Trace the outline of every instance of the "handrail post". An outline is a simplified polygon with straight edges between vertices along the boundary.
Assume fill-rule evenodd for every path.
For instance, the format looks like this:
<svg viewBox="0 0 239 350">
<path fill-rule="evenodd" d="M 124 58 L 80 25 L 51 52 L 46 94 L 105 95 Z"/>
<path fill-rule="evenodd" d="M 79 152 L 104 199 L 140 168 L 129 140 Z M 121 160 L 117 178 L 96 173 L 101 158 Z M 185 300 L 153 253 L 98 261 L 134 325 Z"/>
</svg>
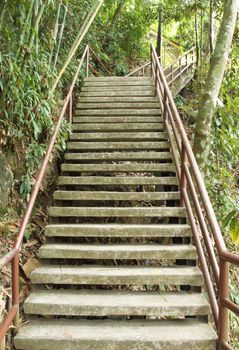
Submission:
<svg viewBox="0 0 239 350">
<path fill-rule="evenodd" d="M 186 65 L 186 72 L 188 72 L 188 55 L 187 53 L 185 57 Z"/>
<path fill-rule="evenodd" d="M 72 124 L 73 108 L 73 94 L 71 94 L 69 99 L 68 110 L 68 121 L 71 125 Z"/>
<path fill-rule="evenodd" d="M 219 291 L 219 319 L 218 326 L 219 346 L 219 350 L 220 350 L 224 349 L 223 344 L 227 344 L 229 341 L 229 313 L 228 309 L 224 306 L 224 300 L 229 298 L 229 264 L 222 258 L 220 258 L 219 264 L 220 270 Z"/>
<path fill-rule="evenodd" d="M 20 325 L 19 316 L 19 253 L 17 253 L 13 259 L 11 263 L 12 269 L 12 305 L 16 305 L 18 306 L 18 310 L 17 313 L 14 318 L 13 322 L 14 328 L 15 326 L 15 331 L 17 331 Z"/>
<path fill-rule="evenodd" d="M 185 147 L 184 142 L 182 142 L 181 151 L 181 168 L 180 185 L 180 189 L 181 193 L 180 198 L 180 205 L 183 206 L 184 202 L 183 194 L 185 189 L 186 189 L 187 184 L 185 171 L 185 167 L 187 160 L 187 155 Z"/>
<path fill-rule="evenodd" d="M 154 63 L 156 63 L 155 66 L 155 96 L 157 96 L 157 92 L 158 80 L 158 66 L 156 62 Z"/>
<path fill-rule="evenodd" d="M 166 122 L 168 113 L 167 110 L 168 99 L 167 94 L 166 88 L 164 88 L 164 97 L 163 95 L 164 99 L 164 104 L 163 115 L 163 119 L 164 127 L 166 127 Z"/>
<path fill-rule="evenodd" d="M 90 56 L 90 52 L 89 45 L 87 50 L 86 57 L 86 70 L 85 75 L 87 79 L 89 76 L 89 64 Z"/>
</svg>

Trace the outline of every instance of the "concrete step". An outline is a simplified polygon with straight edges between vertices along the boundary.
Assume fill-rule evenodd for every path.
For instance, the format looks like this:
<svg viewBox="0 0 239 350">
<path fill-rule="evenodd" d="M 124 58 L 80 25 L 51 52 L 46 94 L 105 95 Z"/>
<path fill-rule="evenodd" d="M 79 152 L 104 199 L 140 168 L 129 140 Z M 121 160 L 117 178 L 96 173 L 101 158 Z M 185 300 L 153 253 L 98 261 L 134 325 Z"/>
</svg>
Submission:
<svg viewBox="0 0 239 350">
<path fill-rule="evenodd" d="M 80 315 L 87 316 L 105 316 L 109 315 L 122 316 L 126 315 L 139 316 L 149 316 L 162 317 L 168 316 L 181 317 L 188 316 L 205 315 L 209 313 L 209 306 L 207 300 L 202 294 L 196 293 L 171 293 L 141 292 L 105 290 L 71 290 L 39 290 L 32 292 L 24 304 L 24 310 L 26 314 L 53 316 L 51 315 L 70 316 L 76 316 Z"/>
<path fill-rule="evenodd" d="M 149 97 L 139 96 L 141 97 L 135 96 L 118 96 L 112 97 L 114 96 L 111 96 L 107 97 L 82 97 L 78 98 L 78 103 L 106 103 L 110 102 L 114 103 L 118 103 L 122 102 L 123 103 L 132 102 L 136 103 L 137 102 L 141 102 L 151 103 L 155 102 L 159 103 L 159 101 L 158 97 Z"/>
<path fill-rule="evenodd" d="M 132 79 L 128 79 L 124 78 L 126 79 L 103 80 L 99 81 L 84 81 L 83 87 L 100 87 L 104 88 L 105 87 L 109 88 L 113 87 L 114 88 L 119 86 L 126 87 L 130 86 L 131 87 L 135 87 L 152 86 L 153 84 L 153 79 L 144 79 L 138 80 Z"/>
<path fill-rule="evenodd" d="M 114 141 L 115 139 L 124 140 L 133 140 L 131 141 L 140 140 L 138 141 L 145 140 L 152 140 L 157 141 L 162 140 L 164 141 L 168 139 L 166 132 L 141 132 L 136 131 L 132 132 L 83 132 L 85 133 L 79 132 L 74 132 L 70 135 L 70 139 L 73 140 L 88 140 L 92 141 L 92 139 L 95 140 L 110 140 Z"/>
<path fill-rule="evenodd" d="M 150 224 L 144 225 L 128 224 L 56 224 L 52 225 L 49 225 L 46 227 L 45 234 L 48 237 L 145 237 L 191 237 L 191 229 L 189 225 L 183 224 Z"/>
<path fill-rule="evenodd" d="M 102 89 L 97 89 L 97 91 L 91 91 L 93 90 L 86 91 L 82 91 L 80 94 L 80 98 L 83 97 L 132 97 L 154 97 L 156 96 L 155 91 L 155 89 L 150 89 L 142 90 L 144 89 L 138 90 L 128 90 L 124 89 L 124 90 L 113 91 L 112 89 L 104 90 L 101 88 Z"/>
<path fill-rule="evenodd" d="M 171 148 L 169 142 L 161 141 L 154 142 L 146 141 L 124 142 L 120 141 L 116 142 L 110 141 L 112 142 L 95 142 L 91 141 L 93 142 L 68 142 L 67 145 L 67 149 L 70 150 L 98 150 L 96 151 L 105 150 L 139 150 L 163 150 Z"/>
<path fill-rule="evenodd" d="M 159 109 L 160 107 L 159 102 L 153 102 L 155 103 L 149 102 L 122 102 L 119 103 L 115 102 L 111 102 L 113 101 L 106 103 L 99 102 L 101 103 L 77 103 L 76 108 L 76 112 L 79 110 L 106 109 L 124 109 L 143 109 L 141 110 L 148 109 Z"/>
<path fill-rule="evenodd" d="M 62 201 L 66 200 L 81 201 L 148 201 L 169 200 L 180 200 L 180 192 L 129 192 L 95 191 L 55 191 L 54 195 L 54 199 Z"/>
<path fill-rule="evenodd" d="M 186 209 L 179 207 L 135 207 L 137 208 L 129 207 L 106 207 L 108 208 L 102 207 L 84 207 L 86 208 L 78 207 L 49 207 L 49 215 L 52 217 L 173 217 L 186 218 Z"/>
<path fill-rule="evenodd" d="M 74 285 L 147 285 L 145 284 L 154 285 L 164 284 L 175 285 L 181 285 L 202 286 L 203 282 L 202 272 L 196 267 L 179 266 L 175 267 L 141 266 L 125 266 L 83 265 L 79 266 L 73 265 L 51 265 L 45 264 L 38 267 L 31 273 L 31 280 L 33 284 Z"/>
<path fill-rule="evenodd" d="M 159 259 L 172 260 L 195 260 L 197 257 L 197 253 L 195 247 L 191 245 L 181 245 L 183 244 L 175 245 L 143 244 L 103 244 L 105 245 L 97 244 L 75 244 L 77 243 L 67 244 L 60 243 L 58 244 L 49 243 L 44 245 L 40 248 L 39 255 L 40 259 L 93 259 L 95 260 L 100 259 L 104 260 L 113 259 L 111 260 L 120 259 L 118 260 L 150 259 L 161 260 Z"/>
<path fill-rule="evenodd" d="M 164 129 L 163 123 L 92 123 L 84 124 L 78 123 L 80 124 L 73 124 L 72 126 L 72 130 L 75 131 L 86 131 L 90 132 L 99 131 L 105 132 L 103 131 L 116 131 L 116 130 L 125 132 L 126 129 L 128 132 L 133 131 L 141 131 L 143 132 L 149 130 L 156 131 L 160 131 Z"/>
<path fill-rule="evenodd" d="M 111 164 L 70 164 L 66 163 L 61 165 L 62 172 L 94 172 L 92 173 L 101 172 L 172 172 L 172 173 L 176 172 L 176 169 L 173 163 L 159 163 L 158 164 L 152 163 L 147 164 L 145 163 L 139 164 L 141 163 L 133 163 Z"/>
<path fill-rule="evenodd" d="M 159 116 L 161 115 L 161 111 L 159 107 L 158 108 L 150 109 L 140 109 L 136 108 L 132 109 L 124 109 L 118 108 L 108 110 L 106 109 L 95 109 L 79 110 L 75 110 L 75 116 L 106 116 L 117 116 L 115 115 L 124 116 L 128 116 L 132 115 L 139 116 L 151 116 L 155 115 Z"/>
<path fill-rule="evenodd" d="M 144 320 L 138 321 L 114 321 L 110 320 L 102 321 L 57 320 L 52 320 L 38 319 L 23 327 L 20 331 L 15 339 L 15 345 L 18 350 L 83 350 L 167 350 L 197 350 L 215 350 L 217 345 L 217 337 L 212 327 L 205 323 L 195 320 L 159 321 Z"/>
<path fill-rule="evenodd" d="M 134 161 L 139 161 L 156 160 L 154 161 L 161 160 L 171 160 L 172 156 L 170 152 L 103 152 L 99 153 L 66 153 L 64 158 L 68 161 L 121 161 L 125 161 L 129 160 Z M 77 134 L 80 135 L 82 134 Z"/>
<path fill-rule="evenodd" d="M 137 77 L 135 76 L 131 77 L 121 76 L 110 76 L 98 77 L 92 76 L 94 77 L 89 77 L 85 78 L 84 82 L 102 82 L 119 81 L 136 81 L 140 83 L 144 81 L 152 81 L 153 83 L 153 78 L 150 76 Z"/>
<path fill-rule="evenodd" d="M 155 89 L 153 84 L 149 84 L 142 86 L 139 84 L 136 85 L 125 85 L 127 86 L 121 85 L 122 86 L 118 85 L 98 86 L 94 86 L 96 85 L 88 86 L 83 86 L 81 89 L 82 92 L 103 91 L 107 92 L 108 91 L 117 91 L 115 92 L 125 91 L 129 92 L 134 91 L 150 91 L 152 95 L 155 91 Z"/>
<path fill-rule="evenodd" d="M 87 116 L 73 117 L 73 123 L 89 123 L 87 124 L 94 123 L 98 124 L 101 123 L 146 123 L 144 122 L 153 123 L 162 123 L 163 120 L 162 120 L 161 116 L 113 116 L 107 115 L 109 116 Z"/>
<path fill-rule="evenodd" d="M 123 176 L 111 177 L 89 176 L 91 177 L 84 176 L 78 177 L 64 176 L 60 176 L 58 180 L 58 185 L 69 185 L 73 186 L 78 185 L 112 185 L 114 186 L 119 185 L 123 185 L 127 186 L 131 185 L 138 186 L 144 186 L 151 185 L 149 186 L 164 185 L 173 185 L 178 186 L 178 181 L 176 177 L 135 177 L 137 176 L 131 177 Z"/>
</svg>

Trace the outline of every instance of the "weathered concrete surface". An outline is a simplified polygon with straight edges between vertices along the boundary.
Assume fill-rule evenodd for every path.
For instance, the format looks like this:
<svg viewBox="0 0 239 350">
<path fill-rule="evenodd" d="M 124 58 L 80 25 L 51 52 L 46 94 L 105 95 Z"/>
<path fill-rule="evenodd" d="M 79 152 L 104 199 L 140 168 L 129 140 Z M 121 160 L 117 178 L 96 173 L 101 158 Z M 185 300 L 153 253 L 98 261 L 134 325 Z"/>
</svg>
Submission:
<svg viewBox="0 0 239 350">
<path fill-rule="evenodd" d="M 149 321 L 117 321 L 90 321 L 86 322 L 82 321 L 71 321 L 57 320 L 51 321 L 47 320 L 35 321 L 23 328 L 19 335 L 15 338 L 15 344 L 18 349 L 31 350 L 123 350 L 198 350 L 216 350 L 216 335 L 213 329 L 207 324 L 200 323 L 199 321 L 173 321 L 169 322 Z"/>
<path fill-rule="evenodd" d="M 115 237 L 191 237 L 191 229 L 189 225 L 171 224 L 164 225 L 162 224 L 149 225 L 117 224 L 56 224 L 47 226 L 45 234 L 50 237 Z"/>
<path fill-rule="evenodd" d="M 150 245 L 142 244 L 106 244 L 108 245 L 96 244 L 91 245 L 89 244 L 49 244 L 42 246 L 39 253 L 40 258 L 45 259 L 93 259 L 97 260 L 118 259 L 122 260 L 125 259 L 137 259 L 141 260 L 146 259 L 154 259 L 158 260 L 162 259 L 169 260 L 184 259 L 195 260 L 197 256 L 195 247 L 191 245 L 170 245 L 148 244 Z"/>
<path fill-rule="evenodd" d="M 135 161 L 133 160 L 143 161 L 147 161 L 152 160 L 156 161 L 163 160 L 171 160 L 172 156 L 170 152 L 156 152 L 152 151 L 150 152 L 115 152 L 93 153 L 66 153 L 65 155 L 65 159 L 68 160 L 80 161 L 85 160 L 98 161 L 100 160 L 104 161 L 109 160 L 128 160 Z"/>
<path fill-rule="evenodd" d="M 83 284 L 88 284 L 97 285 L 101 284 L 106 285 L 143 285 L 147 284 L 152 285 L 158 285 L 161 283 L 175 285 L 186 285 L 201 286 L 203 282 L 201 271 L 196 267 L 179 266 L 175 267 L 141 266 L 130 266 L 122 267 L 97 265 L 99 266 L 91 265 L 74 266 L 62 265 L 48 265 L 46 264 L 35 269 L 32 274 L 31 278 L 33 283 L 38 284 L 46 283 L 67 285 L 68 284 L 72 285 Z"/>
<path fill-rule="evenodd" d="M 173 217 L 186 218 L 186 212 L 185 208 L 175 207 L 134 207 L 136 208 L 128 207 L 109 207 L 105 208 L 97 207 L 55 207 L 49 207 L 49 215 L 52 217 L 159 217 Z"/>
<path fill-rule="evenodd" d="M 82 142 L 78 141 L 80 142 L 68 142 L 67 145 L 67 149 L 70 150 L 125 150 L 152 150 L 169 149 L 170 145 L 169 146 L 169 142 L 161 141 L 157 141 L 153 142 L 147 141 L 137 142 L 139 141 L 120 142 L 122 141 L 114 142 Z"/>
<path fill-rule="evenodd" d="M 176 200 L 180 199 L 180 192 L 172 192 L 174 191 L 166 192 L 129 192 L 97 191 L 55 191 L 54 196 L 54 200 L 73 200 L 80 201 L 84 200 L 99 201 L 146 201 L 167 200 Z"/>
<path fill-rule="evenodd" d="M 175 173 L 176 171 L 174 164 L 170 163 L 162 163 L 156 164 L 148 163 L 150 164 L 145 163 L 141 164 L 136 163 L 110 164 L 70 164 L 62 164 L 61 168 L 62 172 L 118 172 L 171 172 Z"/>
<path fill-rule="evenodd" d="M 176 177 L 145 177 L 133 176 L 135 177 L 123 176 L 112 177 L 96 176 L 93 177 L 89 176 L 74 177 L 68 176 L 60 176 L 58 182 L 59 185 L 82 185 L 80 184 L 88 185 L 135 185 L 172 185 L 178 185 L 178 181 Z"/>
<path fill-rule="evenodd" d="M 89 316 L 125 315 L 140 316 L 148 315 L 158 317 L 166 316 L 183 317 L 186 315 L 206 315 L 209 311 L 209 306 L 207 300 L 202 294 L 196 293 L 176 293 L 172 292 L 158 293 L 148 291 L 144 292 L 120 291 L 80 290 L 39 290 L 32 292 L 25 302 L 24 309 L 27 314 L 52 315 L 67 315 L 76 316 L 80 315 Z"/>
</svg>

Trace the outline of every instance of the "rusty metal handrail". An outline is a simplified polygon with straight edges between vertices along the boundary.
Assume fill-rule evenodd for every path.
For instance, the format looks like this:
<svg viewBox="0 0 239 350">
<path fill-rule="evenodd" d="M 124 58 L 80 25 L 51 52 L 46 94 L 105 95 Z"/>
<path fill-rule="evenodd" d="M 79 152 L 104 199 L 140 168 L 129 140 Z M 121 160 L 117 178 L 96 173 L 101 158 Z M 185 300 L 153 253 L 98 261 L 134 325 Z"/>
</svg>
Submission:
<svg viewBox="0 0 239 350">
<path fill-rule="evenodd" d="M 190 224 L 192 229 L 202 271 L 215 323 L 218 331 L 219 345 L 219 349 L 231 349 L 229 342 L 229 320 L 228 309 L 239 316 L 239 306 L 232 302 L 229 298 L 229 263 L 239 266 L 239 256 L 228 251 L 211 203 L 206 188 L 204 181 L 198 166 L 189 141 L 185 130 L 174 101 L 162 67 L 157 57 L 157 53 L 151 44 L 152 74 L 155 81 L 156 91 L 158 95 L 164 119 L 164 124 L 167 130 L 178 177 L 180 181 L 181 203 L 185 205 L 187 211 Z M 196 214 L 202 234 L 203 240 L 216 284 L 219 300 L 217 300 L 215 291 L 207 261 L 200 237 L 195 219 Z M 219 266 L 211 243 L 211 237 L 208 231 L 209 226 L 219 258 Z"/>
<path fill-rule="evenodd" d="M 12 250 L 4 255 L 0 260 L 0 270 L 11 262 L 12 275 L 11 273 L 12 285 L 12 306 L 0 327 L 0 345 L 10 326 L 13 322 L 17 329 L 19 325 L 19 255 L 25 230 L 31 217 L 32 212 L 43 178 L 59 132 L 62 122 L 68 108 L 68 119 L 71 124 L 72 120 L 73 94 L 75 86 L 85 60 L 86 60 L 85 72 L 85 76 L 88 77 L 90 65 L 89 62 L 90 52 L 94 51 L 87 45 L 80 60 L 77 70 L 70 87 L 66 97 L 58 120 L 53 134 L 50 140 L 44 159 L 33 188 L 23 219 L 21 223 L 16 241 Z"/>
</svg>

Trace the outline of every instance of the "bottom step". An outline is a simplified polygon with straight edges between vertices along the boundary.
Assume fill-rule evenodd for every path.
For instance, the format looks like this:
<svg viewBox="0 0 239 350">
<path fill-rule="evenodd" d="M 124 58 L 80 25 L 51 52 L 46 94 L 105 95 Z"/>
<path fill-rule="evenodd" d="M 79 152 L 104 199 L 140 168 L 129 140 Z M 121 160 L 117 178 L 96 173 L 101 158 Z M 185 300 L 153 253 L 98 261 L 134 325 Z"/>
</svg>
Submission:
<svg viewBox="0 0 239 350">
<path fill-rule="evenodd" d="M 32 322 L 21 329 L 15 340 L 16 349 L 21 350 L 114 350 L 177 350 L 216 350 L 216 335 L 212 328 L 207 324 L 202 323 L 198 321 L 185 320 L 179 321 L 92 321 L 55 320 L 40 320 Z"/>
</svg>

